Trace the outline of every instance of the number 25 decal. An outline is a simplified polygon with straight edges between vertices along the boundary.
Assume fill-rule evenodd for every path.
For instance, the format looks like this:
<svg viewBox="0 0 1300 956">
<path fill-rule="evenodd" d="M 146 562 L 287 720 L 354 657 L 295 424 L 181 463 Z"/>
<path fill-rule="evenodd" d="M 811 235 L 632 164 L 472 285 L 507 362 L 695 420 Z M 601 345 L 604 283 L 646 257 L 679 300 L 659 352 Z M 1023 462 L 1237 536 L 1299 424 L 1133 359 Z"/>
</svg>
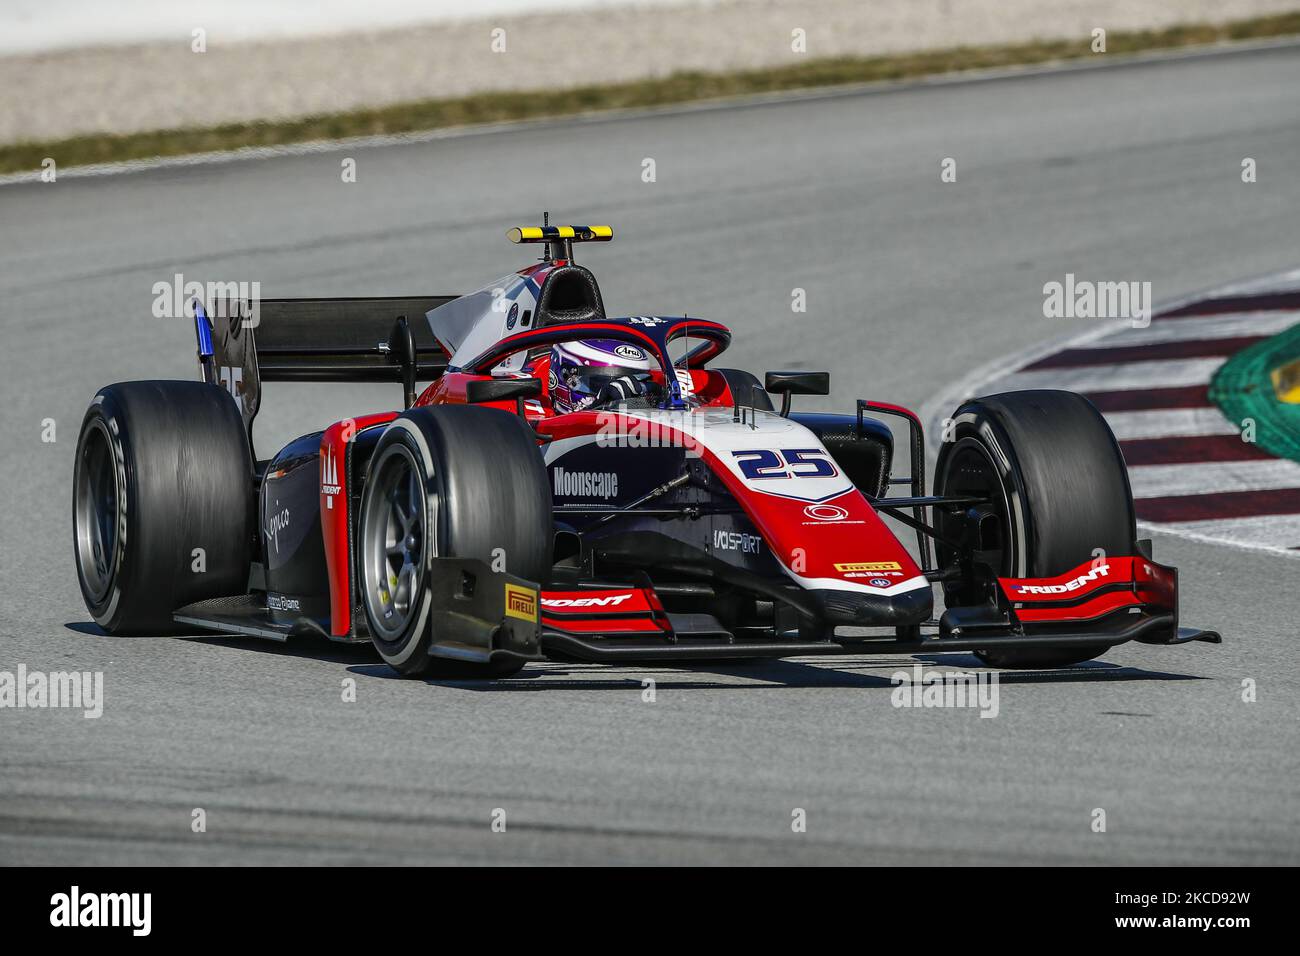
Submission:
<svg viewBox="0 0 1300 956">
<path fill-rule="evenodd" d="M 744 476 L 750 480 L 770 479 L 836 477 L 839 473 L 828 454 L 820 449 L 786 449 L 778 451 L 762 449 L 732 451 L 733 457 L 737 458 L 737 465 Z"/>
</svg>

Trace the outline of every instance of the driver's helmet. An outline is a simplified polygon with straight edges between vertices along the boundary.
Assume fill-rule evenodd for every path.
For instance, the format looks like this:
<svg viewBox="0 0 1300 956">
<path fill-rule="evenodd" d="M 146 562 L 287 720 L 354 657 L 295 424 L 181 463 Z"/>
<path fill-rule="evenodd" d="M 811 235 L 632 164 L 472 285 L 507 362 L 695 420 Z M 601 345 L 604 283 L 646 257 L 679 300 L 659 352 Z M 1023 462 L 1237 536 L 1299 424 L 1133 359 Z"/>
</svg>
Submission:
<svg viewBox="0 0 1300 956">
<path fill-rule="evenodd" d="M 619 377 L 649 373 L 653 367 L 651 359 L 645 350 L 629 343 L 613 340 L 593 339 L 559 343 L 551 349 L 548 388 L 553 408 L 561 414 L 586 408 L 594 403 L 603 386 Z"/>
</svg>

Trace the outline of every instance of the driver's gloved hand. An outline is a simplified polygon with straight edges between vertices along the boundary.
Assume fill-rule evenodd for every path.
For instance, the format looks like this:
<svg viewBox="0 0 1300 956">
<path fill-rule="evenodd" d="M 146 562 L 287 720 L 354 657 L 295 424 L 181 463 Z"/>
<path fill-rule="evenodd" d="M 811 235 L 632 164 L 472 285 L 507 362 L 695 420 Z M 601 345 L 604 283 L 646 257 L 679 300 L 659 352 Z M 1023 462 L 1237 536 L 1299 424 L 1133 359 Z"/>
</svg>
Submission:
<svg viewBox="0 0 1300 956">
<path fill-rule="evenodd" d="M 646 395 L 650 394 L 652 384 L 648 378 L 644 379 L 633 375 L 624 375 L 611 380 L 603 385 L 597 395 L 595 404 L 599 405 L 622 401 L 633 397 Z"/>
</svg>

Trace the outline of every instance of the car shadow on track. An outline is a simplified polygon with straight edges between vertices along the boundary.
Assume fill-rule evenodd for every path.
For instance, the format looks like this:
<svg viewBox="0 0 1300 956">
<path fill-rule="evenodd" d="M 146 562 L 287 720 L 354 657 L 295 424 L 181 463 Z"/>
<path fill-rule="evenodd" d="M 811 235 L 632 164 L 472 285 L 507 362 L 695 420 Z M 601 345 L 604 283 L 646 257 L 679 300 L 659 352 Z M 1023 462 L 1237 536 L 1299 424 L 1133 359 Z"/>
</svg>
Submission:
<svg viewBox="0 0 1300 956">
<path fill-rule="evenodd" d="M 512 677 L 498 680 L 467 680 L 425 679 L 425 684 L 482 692 L 561 691 L 625 691 L 651 679 L 658 690 L 747 690 L 847 688 L 890 689 L 898 685 L 892 678 L 899 670 L 909 674 L 918 663 L 934 669 L 989 672 L 974 655 L 952 653 L 908 656 L 848 655 L 841 657 L 819 657 L 814 660 L 777 659 L 681 664 L 605 664 L 550 662 L 531 664 Z M 380 680 L 408 680 L 383 663 L 371 643 L 342 644 L 307 635 L 296 636 L 283 643 L 249 636 L 200 633 L 163 638 L 267 654 L 343 664 L 350 674 Z M 1076 683 L 1188 680 L 1207 680 L 1199 675 L 1149 670 L 1093 660 L 1067 669 L 998 671 L 999 684 Z M 91 622 L 69 622 L 63 626 L 78 633 L 109 636 Z"/>
<path fill-rule="evenodd" d="M 932 655 L 925 658 L 840 658 L 833 664 L 823 657 L 812 663 L 790 659 L 667 665 L 612 665 L 550 662 L 528 666 L 513 677 L 492 681 L 426 679 L 427 684 L 480 692 L 619 691 L 642 687 L 644 681 L 653 680 L 656 690 L 712 690 L 745 691 L 784 689 L 893 689 L 899 685 L 892 679 L 899 670 L 909 674 L 916 663 L 959 670 L 986 670 L 976 658 L 956 655 Z M 1204 680 L 1198 675 L 1173 673 L 1095 662 L 1066 669 L 1038 671 L 999 671 L 1000 684 L 1065 683 L 1127 681 Z M 349 666 L 349 672 L 381 679 L 404 679 L 382 664 Z"/>
<path fill-rule="evenodd" d="M 368 642 L 353 644 L 340 643 L 313 636 L 295 636 L 284 642 L 248 636 L 203 634 L 183 637 L 188 642 L 240 648 L 274 655 L 346 664 L 360 664 L 373 663 L 377 666 L 384 667 L 374 646 Z"/>
<path fill-rule="evenodd" d="M 343 644 L 308 635 L 294 636 L 283 642 L 245 635 L 227 635 L 204 631 L 178 635 L 112 636 L 92 622 L 67 622 L 63 627 L 77 633 L 119 640 L 181 640 L 193 643 L 274 655 L 348 664 L 375 662 L 380 666 L 378 653 L 371 643 Z"/>
<path fill-rule="evenodd" d="M 75 622 L 65 622 L 64 627 L 68 630 L 87 635 L 107 637 L 110 636 L 105 630 L 93 622 L 88 622 L 77 621 Z"/>
</svg>

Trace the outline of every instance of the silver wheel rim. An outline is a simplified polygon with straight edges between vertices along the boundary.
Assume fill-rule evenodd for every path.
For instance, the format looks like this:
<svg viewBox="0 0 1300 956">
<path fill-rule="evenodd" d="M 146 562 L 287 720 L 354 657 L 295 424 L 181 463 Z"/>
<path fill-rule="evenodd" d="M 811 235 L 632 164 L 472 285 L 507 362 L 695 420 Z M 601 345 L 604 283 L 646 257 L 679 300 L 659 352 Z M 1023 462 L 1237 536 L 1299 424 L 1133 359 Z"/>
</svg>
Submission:
<svg viewBox="0 0 1300 956">
<path fill-rule="evenodd" d="M 85 435 L 80 448 L 75 495 L 76 550 L 79 569 L 84 583 L 94 603 L 102 603 L 111 591 L 117 570 L 119 515 L 119 491 L 116 458 L 107 429 L 102 421 L 96 420 Z"/>
<path fill-rule="evenodd" d="M 427 532 L 431 524 L 428 520 L 429 502 L 414 455 L 406 445 L 397 442 L 384 450 L 373 464 L 367 484 L 362 520 L 362 586 L 369 619 L 381 639 L 396 640 L 402 636 L 419 610 L 427 561 L 432 552 Z"/>
</svg>

